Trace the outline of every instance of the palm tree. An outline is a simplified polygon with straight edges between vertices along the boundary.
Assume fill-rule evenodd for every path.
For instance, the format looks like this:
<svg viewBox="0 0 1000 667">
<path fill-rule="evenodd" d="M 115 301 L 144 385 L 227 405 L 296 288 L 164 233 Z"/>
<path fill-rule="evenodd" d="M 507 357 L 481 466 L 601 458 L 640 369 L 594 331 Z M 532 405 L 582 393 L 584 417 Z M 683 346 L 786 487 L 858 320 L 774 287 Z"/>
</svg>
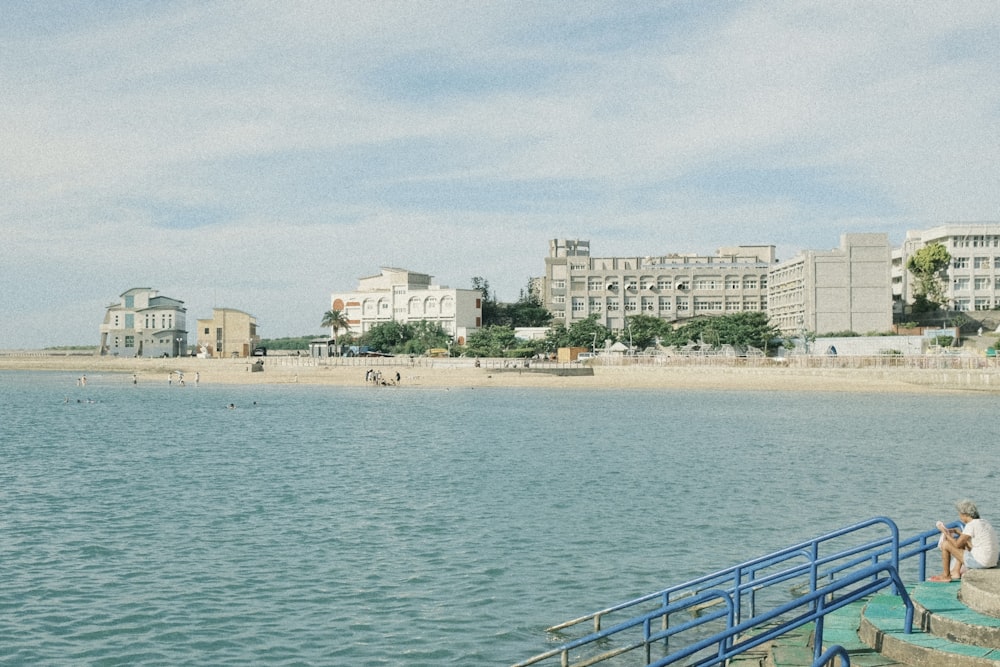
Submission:
<svg viewBox="0 0 1000 667">
<path fill-rule="evenodd" d="M 350 323 L 345 313 L 336 309 L 332 309 L 323 313 L 323 318 L 321 322 L 321 326 L 330 326 L 338 356 L 340 352 L 338 341 L 338 334 L 340 329 L 349 330 Z"/>
</svg>

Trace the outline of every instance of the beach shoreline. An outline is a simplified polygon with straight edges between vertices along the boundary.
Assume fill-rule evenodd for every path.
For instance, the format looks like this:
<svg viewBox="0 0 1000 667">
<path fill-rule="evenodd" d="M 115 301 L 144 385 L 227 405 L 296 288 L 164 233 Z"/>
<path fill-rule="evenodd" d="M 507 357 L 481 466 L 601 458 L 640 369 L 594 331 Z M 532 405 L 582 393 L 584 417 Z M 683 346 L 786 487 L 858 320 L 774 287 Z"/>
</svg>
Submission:
<svg viewBox="0 0 1000 667">
<path fill-rule="evenodd" d="M 526 368 L 522 361 L 482 360 L 479 368 L 472 359 L 384 358 L 354 358 L 339 360 L 319 360 L 307 357 L 281 356 L 243 359 L 156 358 L 122 358 L 66 354 L 25 353 L 0 355 L 0 371 L 51 371 L 78 374 L 134 374 L 136 383 L 179 383 L 182 373 L 184 384 L 239 384 L 244 385 L 297 384 L 343 386 L 365 386 L 368 369 L 380 371 L 387 384 L 395 384 L 399 373 L 398 386 L 442 388 L 533 387 L 573 390 L 596 389 L 692 389 L 746 391 L 804 391 L 892 393 L 925 393 L 965 391 L 1000 393 L 1000 368 L 974 369 L 893 367 L 855 368 L 810 368 L 789 364 L 731 359 L 726 363 L 687 360 L 654 364 L 592 366 L 593 375 L 568 375 L 588 367 L 577 364 L 552 365 L 535 363 Z M 262 359 L 264 371 L 252 372 L 252 364 Z"/>
</svg>

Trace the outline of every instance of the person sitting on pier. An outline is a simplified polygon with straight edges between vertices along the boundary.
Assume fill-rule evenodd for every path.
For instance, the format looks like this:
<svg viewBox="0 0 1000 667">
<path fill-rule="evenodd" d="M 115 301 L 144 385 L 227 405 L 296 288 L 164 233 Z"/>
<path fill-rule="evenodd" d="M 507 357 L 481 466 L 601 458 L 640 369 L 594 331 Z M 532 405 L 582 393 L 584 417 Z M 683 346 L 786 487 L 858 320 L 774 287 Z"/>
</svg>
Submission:
<svg viewBox="0 0 1000 667">
<path fill-rule="evenodd" d="M 931 577 L 930 582 L 949 582 L 960 577 L 968 569 L 992 568 L 997 566 L 1000 549 L 1000 543 L 997 532 L 989 522 L 981 518 L 976 505 L 971 500 L 963 500 L 955 504 L 960 519 L 965 525 L 961 531 L 947 528 L 942 522 L 937 521 L 937 528 L 942 534 L 939 543 L 942 554 L 942 574 Z"/>
</svg>

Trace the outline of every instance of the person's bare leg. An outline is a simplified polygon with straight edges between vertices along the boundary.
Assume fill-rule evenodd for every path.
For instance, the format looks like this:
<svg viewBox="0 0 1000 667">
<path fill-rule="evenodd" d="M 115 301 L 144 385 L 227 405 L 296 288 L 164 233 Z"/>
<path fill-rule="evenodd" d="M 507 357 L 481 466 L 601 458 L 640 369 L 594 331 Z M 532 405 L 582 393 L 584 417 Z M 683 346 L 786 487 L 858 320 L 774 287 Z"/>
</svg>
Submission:
<svg viewBox="0 0 1000 667">
<path fill-rule="evenodd" d="M 942 573 L 944 577 L 949 577 L 953 579 L 960 579 L 960 572 L 961 568 L 964 563 L 964 551 L 950 543 L 945 543 L 942 547 L 942 564 L 943 568 Z"/>
</svg>

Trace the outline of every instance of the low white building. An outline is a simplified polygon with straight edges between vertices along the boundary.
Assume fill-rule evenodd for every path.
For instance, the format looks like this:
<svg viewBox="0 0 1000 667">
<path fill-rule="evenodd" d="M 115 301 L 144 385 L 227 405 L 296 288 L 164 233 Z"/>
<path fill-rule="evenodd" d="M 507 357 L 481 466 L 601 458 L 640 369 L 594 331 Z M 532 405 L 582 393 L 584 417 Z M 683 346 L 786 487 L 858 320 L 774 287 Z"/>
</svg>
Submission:
<svg viewBox="0 0 1000 667">
<path fill-rule="evenodd" d="M 397 268 L 383 267 L 379 274 L 360 279 L 357 289 L 351 292 L 334 292 L 331 297 L 331 308 L 345 313 L 351 335 L 360 336 L 376 325 L 392 321 L 403 323 L 425 320 L 440 325 L 460 345 L 464 345 L 467 337 L 482 326 L 482 294 L 479 290 L 450 288 L 432 284 L 432 276 Z"/>
</svg>

